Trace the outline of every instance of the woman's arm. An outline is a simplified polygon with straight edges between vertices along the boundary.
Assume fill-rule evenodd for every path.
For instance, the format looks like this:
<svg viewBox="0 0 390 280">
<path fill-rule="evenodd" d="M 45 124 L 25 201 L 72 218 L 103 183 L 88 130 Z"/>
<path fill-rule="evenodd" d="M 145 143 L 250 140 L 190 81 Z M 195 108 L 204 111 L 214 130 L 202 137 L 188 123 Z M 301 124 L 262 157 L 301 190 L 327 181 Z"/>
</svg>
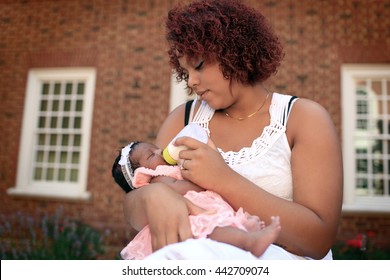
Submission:
<svg viewBox="0 0 390 280">
<path fill-rule="evenodd" d="M 146 225 L 149 224 L 150 228 L 153 249 L 155 250 L 169 244 L 185 240 L 192 237 L 188 215 L 194 212 L 194 206 L 189 201 L 165 184 L 153 184 L 153 186 L 145 186 L 139 189 L 127 193 L 124 202 L 124 213 L 126 221 L 135 229 L 139 231 Z M 184 105 L 181 105 L 168 116 L 161 128 L 158 134 L 156 141 L 157 146 L 164 148 L 170 141 L 184 126 Z"/>
<path fill-rule="evenodd" d="M 192 190 L 198 192 L 203 191 L 205 190 L 197 185 L 196 185 L 189 181 L 185 180 L 176 180 L 176 179 L 169 176 L 157 176 L 152 178 L 150 183 L 154 183 L 158 182 L 167 184 L 170 187 L 178 193 L 182 195 L 186 194 L 187 192 Z"/>
</svg>

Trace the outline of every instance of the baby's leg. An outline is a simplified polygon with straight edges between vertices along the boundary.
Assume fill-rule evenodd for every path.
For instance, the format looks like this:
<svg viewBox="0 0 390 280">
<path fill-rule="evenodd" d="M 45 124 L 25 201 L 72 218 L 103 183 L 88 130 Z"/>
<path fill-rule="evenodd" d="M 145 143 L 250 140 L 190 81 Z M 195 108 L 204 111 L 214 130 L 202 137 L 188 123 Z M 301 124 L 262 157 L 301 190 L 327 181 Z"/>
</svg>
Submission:
<svg viewBox="0 0 390 280">
<path fill-rule="evenodd" d="M 247 232 L 234 227 L 216 227 L 212 233 L 209 236 L 211 239 L 229 244 L 251 252 L 254 255 L 258 257 L 261 256 L 271 243 L 272 244 L 276 239 L 279 235 L 281 227 L 279 221 L 279 217 L 271 217 L 271 224 L 263 228 L 262 230 L 253 232 Z"/>
</svg>

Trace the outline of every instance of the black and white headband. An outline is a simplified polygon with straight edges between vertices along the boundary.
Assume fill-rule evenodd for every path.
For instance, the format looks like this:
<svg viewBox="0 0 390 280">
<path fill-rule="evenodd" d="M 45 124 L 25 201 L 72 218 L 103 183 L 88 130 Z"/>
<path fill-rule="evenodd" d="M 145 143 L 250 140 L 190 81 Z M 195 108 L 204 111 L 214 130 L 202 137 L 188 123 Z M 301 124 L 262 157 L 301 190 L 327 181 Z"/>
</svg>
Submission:
<svg viewBox="0 0 390 280">
<path fill-rule="evenodd" d="M 132 149 L 132 147 L 138 142 L 131 142 L 131 143 L 124 147 L 121 151 L 121 157 L 119 162 L 118 162 L 121 167 L 122 173 L 123 174 L 126 181 L 131 189 L 135 189 L 134 188 L 132 184 L 132 181 L 134 177 L 134 171 L 131 165 L 130 159 L 129 155 Z"/>
</svg>

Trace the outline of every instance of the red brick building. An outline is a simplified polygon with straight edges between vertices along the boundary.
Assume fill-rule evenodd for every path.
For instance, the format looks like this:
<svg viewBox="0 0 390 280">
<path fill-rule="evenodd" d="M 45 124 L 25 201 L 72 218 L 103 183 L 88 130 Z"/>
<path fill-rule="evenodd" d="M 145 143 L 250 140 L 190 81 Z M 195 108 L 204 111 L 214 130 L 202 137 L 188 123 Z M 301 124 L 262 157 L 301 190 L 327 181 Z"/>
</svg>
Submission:
<svg viewBox="0 0 390 280">
<path fill-rule="evenodd" d="M 176 0 L 121 0 L 39 1 L 5 0 L 0 3 L 0 214 L 9 215 L 18 211 L 30 213 L 53 213 L 61 206 L 67 216 L 81 220 L 97 228 L 110 232 L 110 244 L 119 248 L 128 242 L 131 233 L 125 224 L 122 212 L 123 193 L 114 183 L 111 177 L 111 165 L 119 147 L 133 139 L 153 140 L 160 125 L 169 112 L 171 103 L 184 102 L 185 94 L 173 95 L 165 44 L 163 18 Z M 304 0 L 300 1 L 284 0 L 247 0 L 255 7 L 261 10 L 273 25 L 285 47 L 285 58 L 279 72 L 269 83 L 269 89 L 312 99 L 322 104 L 330 113 L 337 128 L 345 157 L 345 202 L 339 236 L 340 240 L 350 239 L 361 233 L 374 232 L 373 242 L 389 248 L 390 221 L 390 0 Z"/>
</svg>

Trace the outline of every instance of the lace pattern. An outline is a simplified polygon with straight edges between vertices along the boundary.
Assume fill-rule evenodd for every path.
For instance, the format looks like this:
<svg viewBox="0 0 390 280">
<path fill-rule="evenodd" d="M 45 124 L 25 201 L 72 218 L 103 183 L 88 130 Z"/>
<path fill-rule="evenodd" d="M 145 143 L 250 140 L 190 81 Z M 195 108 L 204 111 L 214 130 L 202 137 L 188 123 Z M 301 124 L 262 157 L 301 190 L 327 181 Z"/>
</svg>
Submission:
<svg viewBox="0 0 390 280">
<path fill-rule="evenodd" d="M 256 139 L 254 139 L 250 147 L 244 147 L 240 150 L 236 152 L 219 150 L 225 161 L 232 169 L 268 192 L 287 200 L 292 200 L 292 185 L 291 162 L 291 150 L 289 146 L 285 132 L 288 115 L 288 105 L 292 96 L 274 93 L 272 97 L 271 105 L 269 109 L 270 117 L 270 122 Z M 208 130 L 208 124 L 214 113 L 213 109 L 203 102 L 200 107 L 193 120 L 195 122 Z"/>
<path fill-rule="evenodd" d="M 232 167 L 238 165 L 251 161 L 265 154 L 285 132 L 286 128 L 282 121 L 288 118 L 287 106 L 291 96 L 286 100 L 285 96 L 274 92 L 269 112 L 271 117 L 270 124 L 266 126 L 260 136 L 253 141 L 251 146 L 242 148 L 239 152 L 228 151 L 224 151 L 218 148 L 218 150 L 222 155 L 228 165 Z M 198 111 L 192 121 L 203 127 L 208 133 L 210 135 L 208 124 L 214 114 L 214 110 L 206 103 L 202 102 Z"/>
</svg>

